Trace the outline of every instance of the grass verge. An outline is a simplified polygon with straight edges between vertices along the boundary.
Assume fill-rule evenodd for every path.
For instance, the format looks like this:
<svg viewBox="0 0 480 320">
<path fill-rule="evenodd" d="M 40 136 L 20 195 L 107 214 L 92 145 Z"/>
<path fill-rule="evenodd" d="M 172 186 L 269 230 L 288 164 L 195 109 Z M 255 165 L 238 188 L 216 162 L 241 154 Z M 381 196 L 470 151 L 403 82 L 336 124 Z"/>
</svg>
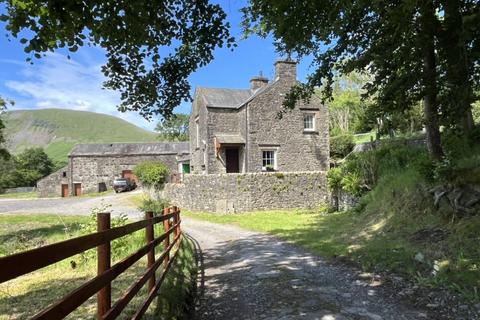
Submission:
<svg viewBox="0 0 480 320">
<path fill-rule="evenodd" d="M 19 192 L 21 193 L 16 193 L 0 194 L 0 199 L 34 199 L 39 197 L 37 192 Z"/>
<path fill-rule="evenodd" d="M 187 216 L 216 223 L 231 224 L 247 229 L 269 233 L 289 242 L 302 246 L 320 255 L 331 258 L 343 257 L 355 262 L 367 271 L 386 271 L 401 275 L 425 287 L 446 287 L 461 293 L 465 297 L 476 302 L 480 301 L 478 290 L 480 286 L 480 249 L 479 244 L 480 216 L 474 216 L 455 223 L 433 208 L 426 191 L 420 186 L 415 172 L 407 171 L 394 177 L 386 177 L 379 182 L 380 187 L 371 192 L 361 204 L 361 210 L 327 214 L 312 210 L 268 211 L 225 215 L 206 213 L 183 213 Z"/>
<path fill-rule="evenodd" d="M 93 249 L 37 271 L 0 284 L 0 319 L 26 319 L 76 288 L 96 275 L 96 268 L 95 249 Z M 82 216 L 36 215 L 0 215 L 0 256 L 8 255 L 85 234 L 85 226 L 91 223 L 90 218 Z M 147 319 L 155 319 L 159 317 L 169 319 L 182 319 L 186 313 L 188 304 L 194 291 L 196 267 L 193 246 L 188 239 L 184 239 L 173 265 L 162 286 L 158 297 L 151 305 L 145 317 Z M 141 259 L 116 279 L 112 283 L 112 301 L 118 299 L 146 270 L 146 259 Z M 112 264 L 116 263 L 145 244 L 145 233 L 141 230 L 129 236 L 120 239 L 116 245 L 112 244 L 112 248 L 118 248 L 113 254 Z M 66 318 L 73 319 L 91 319 L 95 317 L 96 307 L 96 296 L 88 300 Z M 147 296 L 145 285 L 123 312 L 120 319 L 131 317 Z M 162 233 L 161 226 L 156 225 L 155 234 Z M 162 246 L 158 246 L 156 253 L 157 258 L 161 253 Z M 160 272 L 156 272 L 158 280 Z"/>
</svg>

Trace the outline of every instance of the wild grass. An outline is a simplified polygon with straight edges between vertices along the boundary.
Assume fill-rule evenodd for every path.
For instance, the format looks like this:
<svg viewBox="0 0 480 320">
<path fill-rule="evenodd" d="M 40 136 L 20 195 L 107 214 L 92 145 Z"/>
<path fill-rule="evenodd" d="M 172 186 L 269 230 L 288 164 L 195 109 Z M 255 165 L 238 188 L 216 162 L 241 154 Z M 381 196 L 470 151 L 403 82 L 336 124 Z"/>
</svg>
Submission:
<svg viewBox="0 0 480 320">
<path fill-rule="evenodd" d="M 14 193 L 0 194 L 0 199 L 34 199 L 39 197 L 38 193 L 36 192 L 21 192 L 17 193 Z"/>
<path fill-rule="evenodd" d="M 9 281 L 0 285 L 0 319 L 26 319 L 76 288 L 96 275 L 95 248 L 84 254 L 71 257 L 53 265 Z M 35 215 L 0 215 L 0 256 L 3 256 L 41 246 L 84 234 L 84 226 L 90 222 L 89 217 L 79 216 Z M 151 305 L 145 318 L 150 319 L 157 318 L 161 315 L 167 315 L 168 319 L 181 318 L 185 312 L 185 306 L 194 288 L 194 282 L 196 270 L 192 243 L 185 239 L 182 243 L 181 248 L 171 270 L 160 290 L 160 295 Z M 128 287 L 146 271 L 146 258 L 140 260 L 112 282 L 112 301 L 118 299 Z M 126 239 L 122 244 L 123 248 L 114 254 L 112 264 L 132 253 L 145 244 L 145 233 L 141 230 L 131 235 L 120 239 Z M 88 300 L 78 309 L 69 315 L 68 319 L 90 319 L 95 317 L 96 300 L 95 296 Z M 134 298 L 120 318 L 129 318 L 145 299 L 148 290 L 144 287 Z M 162 227 L 156 224 L 155 231 L 158 236 L 162 231 Z M 156 250 L 156 258 L 161 254 L 161 245 Z M 157 277 L 161 273 L 157 270 Z"/>
</svg>

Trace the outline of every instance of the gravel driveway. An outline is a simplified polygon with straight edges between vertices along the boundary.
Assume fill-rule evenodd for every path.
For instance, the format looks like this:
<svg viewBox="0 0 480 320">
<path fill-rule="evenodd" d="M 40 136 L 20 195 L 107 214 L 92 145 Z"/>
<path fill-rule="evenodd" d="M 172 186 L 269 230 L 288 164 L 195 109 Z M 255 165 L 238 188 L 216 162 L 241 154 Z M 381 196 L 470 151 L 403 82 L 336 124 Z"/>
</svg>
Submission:
<svg viewBox="0 0 480 320">
<path fill-rule="evenodd" d="M 248 231 L 232 226 L 221 225 L 184 218 L 182 224 L 184 229 L 200 248 L 203 267 L 199 277 L 199 299 L 196 311 L 196 319 L 308 319 L 331 320 L 356 319 L 441 319 L 437 315 L 402 304 L 392 292 L 385 289 L 380 281 L 370 275 L 362 274 L 349 267 L 333 265 L 297 247 L 285 243 L 265 234 Z"/>
<path fill-rule="evenodd" d="M 40 214 L 44 213 L 74 215 L 88 215 L 92 208 L 99 207 L 102 203 L 111 205 L 109 210 L 114 216 L 122 213 L 127 214 L 130 218 L 135 219 L 144 216 L 128 198 L 142 191 L 138 190 L 137 191 L 117 194 L 114 193 L 103 196 L 93 197 L 80 197 L 58 198 L 22 199 L 0 199 L 0 214 L 6 213 L 11 214 L 26 214 L 31 213 Z"/>
</svg>

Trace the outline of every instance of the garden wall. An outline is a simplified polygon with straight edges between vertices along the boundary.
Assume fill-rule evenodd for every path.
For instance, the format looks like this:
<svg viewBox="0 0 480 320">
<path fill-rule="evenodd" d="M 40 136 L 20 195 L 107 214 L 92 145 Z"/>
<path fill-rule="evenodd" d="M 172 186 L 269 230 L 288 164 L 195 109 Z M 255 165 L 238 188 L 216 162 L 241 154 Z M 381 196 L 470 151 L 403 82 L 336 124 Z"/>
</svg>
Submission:
<svg viewBox="0 0 480 320">
<path fill-rule="evenodd" d="M 326 182 L 326 171 L 312 171 L 311 172 L 269 173 L 210 174 L 206 175 L 194 174 L 188 174 L 183 176 L 183 183 L 167 183 L 161 195 L 172 202 L 172 204 L 188 210 L 226 213 L 243 212 L 257 210 L 296 208 L 314 208 L 329 200 Z"/>
</svg>

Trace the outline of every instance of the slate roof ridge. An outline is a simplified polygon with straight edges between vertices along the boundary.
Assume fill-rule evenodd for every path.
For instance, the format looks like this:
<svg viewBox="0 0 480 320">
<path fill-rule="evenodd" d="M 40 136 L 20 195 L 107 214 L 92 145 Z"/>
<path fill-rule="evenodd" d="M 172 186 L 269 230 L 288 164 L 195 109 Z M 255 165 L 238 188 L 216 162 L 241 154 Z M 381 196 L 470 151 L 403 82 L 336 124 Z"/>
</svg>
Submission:
<svg viewBox="0 0 480 320">
<path fill-rule="evenodd" d="M 83 143 L 75 145 L 68 155 L 70 156 L 107 155 L 129 155 L 136 154 L 134 155 L 151 154 L 170 154 L 174 153 L 179 154 L 189 153 L 189 142 L 116 142 L 114 143 Z"/>
</svg>

